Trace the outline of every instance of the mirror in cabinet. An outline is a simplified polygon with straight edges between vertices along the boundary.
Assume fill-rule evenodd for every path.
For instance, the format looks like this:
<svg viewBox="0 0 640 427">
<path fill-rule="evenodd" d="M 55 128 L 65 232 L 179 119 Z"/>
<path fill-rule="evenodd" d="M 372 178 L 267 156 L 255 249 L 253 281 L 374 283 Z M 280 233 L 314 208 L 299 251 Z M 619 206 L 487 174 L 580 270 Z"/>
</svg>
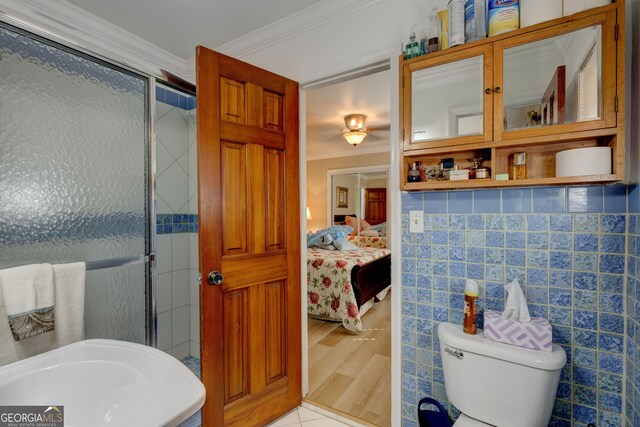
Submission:
<svg viewBox="0 0 640 427">
<path fill-rule="evenodd" d="M 615 15 L 611 17 L 602 14 L 588 20 L 582 27 L 569 31 L 565 28 L 545 30 L 539 34 L 529 34 L 496 43 L 496 56 L 502 64 L 497 64 L 495 93 L 496 103 L 496 140 L 526 137 L 530 135 L 539 135 L 609 127 L 615 127 L 615 112 L 613 107 L 615 96 L 615 78 L 616 61 L 614 33 Z"/>
<path fill-rule="evenodd" d="M 468 49 L 454 56 L 429 59 L 420 63 L 416 63 L 409 67 L 409 72 L 405 67 L 405 90 L 410 92 L 410 109 L 405 110 L 406 129 L 411 129 L 410 135 L 405 135 L 405 149 L 415 149 L 448 145 L 490 141 L 492 136 L 491 122 L 492 118 L 492 107 L 489 94 L 484 91 L 491 87 L 492 73 L 486 63 L 492 61 L 491 46 L 482 46 L 478 48 Z"/>
</svg>

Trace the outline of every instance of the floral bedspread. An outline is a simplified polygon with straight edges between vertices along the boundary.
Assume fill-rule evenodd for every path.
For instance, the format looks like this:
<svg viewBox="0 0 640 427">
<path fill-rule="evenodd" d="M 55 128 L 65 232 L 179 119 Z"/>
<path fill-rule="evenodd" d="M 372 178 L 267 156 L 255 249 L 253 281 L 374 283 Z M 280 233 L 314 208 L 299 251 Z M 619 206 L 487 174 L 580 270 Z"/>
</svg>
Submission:
<svg viewBox="0 0 640 427">
<path fill-rule="evenodd" d="M 387 248 L 387 237 L 378 237 L 356 236 L 348 236 L 347 239 L 359 247 L 383 248 Z"/>
<path fill-rule="evenodd" d="M 307 280 L 308 314 L 340 321 L 347 330 L 360 334 L 363 330 L 359 311 L 351 283 L 351 272 L 353 267 L 357 265 L 363 265 L 390 254 L 390 250 L 375 248 L 362 248 L 351 251 L 333 251 L 314 248 L 307 250 Z"/>
</svg>

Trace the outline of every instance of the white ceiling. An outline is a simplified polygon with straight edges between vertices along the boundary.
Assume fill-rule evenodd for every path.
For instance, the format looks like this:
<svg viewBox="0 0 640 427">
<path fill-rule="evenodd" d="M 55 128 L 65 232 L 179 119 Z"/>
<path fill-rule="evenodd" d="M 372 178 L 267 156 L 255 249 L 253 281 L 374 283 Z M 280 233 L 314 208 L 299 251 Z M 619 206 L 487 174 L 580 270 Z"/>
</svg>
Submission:
<svg viewBox="0 0 640 427">
<path fill-rule="evenodd" d="M 380 152 L 390 150 L 390 79 L 389 70 L 343 82 L 317 89 L 309 90 L 307 94 L 307 113 L 306 120 L 307 156 L 308 160 L 323 158 L 363 154 L 369 152 Z M 368 135 L 360 145 L 354 148 L 342 137 L 342 132 L 345 127 L 343 116 L 352 113 L 361 113 L 367 115 L 366 126 L 370 131 Z"/>
<path fill-rule="evenodd" d="M 322 0 L 184 0 L 68 0 L 72 3 L 132 33 L 185 60 L 194 57 L 196 44 L 211 48 L 215 48 L 317 3 Z"/>
</svg>

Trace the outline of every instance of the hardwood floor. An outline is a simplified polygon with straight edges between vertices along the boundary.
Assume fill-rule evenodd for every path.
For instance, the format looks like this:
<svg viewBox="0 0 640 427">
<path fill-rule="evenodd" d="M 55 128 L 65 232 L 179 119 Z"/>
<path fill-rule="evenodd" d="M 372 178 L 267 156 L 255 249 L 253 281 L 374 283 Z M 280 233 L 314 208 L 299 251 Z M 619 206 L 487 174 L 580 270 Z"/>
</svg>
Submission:
<svg viewBox="0 0 640 427">
<path fill-rule="evenodd" d="M 362 318 L 364 328 L 362 335 L 351 334 L 339 324 L 310 319 L 308 325 L 309 351 L 309 393 L 306 399 L 382 427 L 391 426 L 391 292 L 383 301 L 375 304 Z"/>
</svg>

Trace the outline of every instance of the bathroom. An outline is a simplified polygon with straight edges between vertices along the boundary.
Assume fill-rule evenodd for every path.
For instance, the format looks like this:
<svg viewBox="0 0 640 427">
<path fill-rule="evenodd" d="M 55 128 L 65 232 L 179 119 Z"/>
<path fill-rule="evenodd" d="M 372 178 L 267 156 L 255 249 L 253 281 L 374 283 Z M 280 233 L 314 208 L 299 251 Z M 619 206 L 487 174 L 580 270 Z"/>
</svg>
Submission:
<svg viewBox="0 0 640 427">
<path fill-rule="evenodd" d="M 300 105 L 304 105 L 305 85 L 386 61 L 391 69 L 392 129 L 400 129 L 398 53 L 418 15 L 428 15 L 441 2 L 410 0 L 401 8 L 389 0 L 353 1 L 353 11 L 334 1 L 305 1 L 296 9 L 239 33 L 225 26 L 230 35 L 226 42 L 192 40 L 180 53 L 162 33 L 172 33 L 142 20 L 142 3 L 120 6 L 120 17 L 81 0 L 47 6 L 34 1 L 0 0 L 0 32 L 11 32 L 17 54 L 7 58 L 5 35 L 0 46 L 0 195 L 0 268 L 43 262 L 53 263 L 87 262 L 83 337 L 121 340 L 157 347 L 199 373 L 201 348 L 201 312 L 199 268 L 198 163 L 194 47 L 198 43 L 301 82 Z M 523 286 L 531 315 L 549 318 L 555 342 L 565 349 L 568 363 L 562 371 L 551 418 L 551 426 L 632 426 L 640 423 L 638 334 L 638 238 L 640 209 L 638 138 L 638 58 L 640 7 L 638 0 L 627 0 L 627 159 L 625 180 L 614 184 L 535 186 L 520 188 L 401 192 L 401 137 L 392 136 L 389 204 L 396 214 L 392 280 L 402 286 L 393 310 L 392 421 L 397 426 L 418 426 L 418 401 L 430 395 L 459 416 L 448 400 L 436 329 L 441 322 L 462 323 L 465 278 L 479 281 L 481 303 L 501 312 L 506 296 L 503 285 L 516 277 Z M 410 234 L 410 211 L 423 212 L 423 232 Z M 307 424 L 298 411 L 290 425 Z M 241 22 L 243 18 L 229 14 L 228 22 Z M 304 157 L 302 148 L 300 175 L 304 177 Z M 301 235 L 305 234 L 305 218 L 301 216 Z"/>
</svg>

